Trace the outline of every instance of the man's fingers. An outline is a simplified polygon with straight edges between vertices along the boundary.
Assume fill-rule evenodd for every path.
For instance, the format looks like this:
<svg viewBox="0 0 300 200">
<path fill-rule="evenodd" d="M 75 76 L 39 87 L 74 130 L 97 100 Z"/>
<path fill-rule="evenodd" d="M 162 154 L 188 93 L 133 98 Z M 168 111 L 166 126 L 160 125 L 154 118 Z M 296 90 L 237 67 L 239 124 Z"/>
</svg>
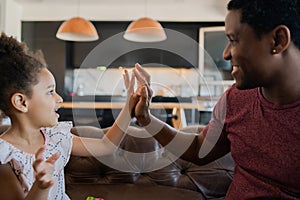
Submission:
<svg viewBox="0 0 300 200">
<path fill-rule="evenodd" d="M 136 92 L 138 95 L 142 96 L 143 94 L 147 96 L 149 102 L 150 100 L 151 102 L 151 99 L 153 92 L 151 88 L 150 89 L 149 85 L 145 84 L 144 85 L 138 88 Z"/>
<path fill-rule="evenodd" d="M 135 116 L 135 107 L 138 102 L 139 102 L 140 96 L 138 94 L 134 93 L 131 97 L 129 102 L 130 108 L 130 116 L 133 117 Z"/>
<path fill-rule="evenodd" d="M 140 95 L 140 102 L 146 105 L 147 106 L 149 106 L 148 93 L 147 86 L 145 86 L 141 88 Z"/>
<path fill-rule="evenodd" d="M 148 86 L 149 85 L 146 85 L 142 87 L 141 91 L 141 95 L 146 98 L 147 98 L 148 94 L 148 88 L 147 90 Z"/>
<path fill-rule="evenodd" d="M 146 87 L 146 92 L 145 90 L 148 100 L 149 101 L 150 101 L 153 94 L 153 90 L 151 89 L 149 85 L 144 86 Z"/>
<path fill-rule="evenodd" d="M 141 95 L 139 95 L 139 100 L 136 105 L 135 112 L 135 117 L 137 117 L 139 119 L 143 118 L 145 116 L 145 112 L 147 111 L 149 107 L 149 103 L 147 93 L 146 87 L 143 87 L 141 90 Z"/>
</svg>

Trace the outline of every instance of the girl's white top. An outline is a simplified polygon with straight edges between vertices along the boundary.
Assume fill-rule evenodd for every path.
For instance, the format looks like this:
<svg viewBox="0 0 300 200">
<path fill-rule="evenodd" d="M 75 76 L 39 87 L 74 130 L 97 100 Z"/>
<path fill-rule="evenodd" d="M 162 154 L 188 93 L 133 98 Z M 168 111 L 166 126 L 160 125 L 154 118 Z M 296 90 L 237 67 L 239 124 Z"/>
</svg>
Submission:
<svg viewBox="0 0 300 200">
<path fill-rule="evenodd" d="M 72 146 L 72 135 L 70 131 L 72 126 L 72 122 L 59 122 L 56 126 L 48 128 L 41 129 L 41 133 L 43 134 L 46 147 L 44 154 L 44 159 L 47 159 L 57 152 L 61 153 L 59 157 L 55 164 L 55 169 L 53 177 L 54 181 L 54 185 L 51 187 L 48 198 L 50 200 L 69 200 L 69 198 L 65 192 L 64 168 L 68 161 L 70 157 Z M 27 194 L 33 184 L 35 180 L 34 174 L 33 163 L 35 159 L 35 154 L 32 154 L 24 152 L 5 141 L 0 138 L 0 164 L 4 164 L 9 163 L 17 177 L 22 187 L 25 194 Z"/>
</svg>

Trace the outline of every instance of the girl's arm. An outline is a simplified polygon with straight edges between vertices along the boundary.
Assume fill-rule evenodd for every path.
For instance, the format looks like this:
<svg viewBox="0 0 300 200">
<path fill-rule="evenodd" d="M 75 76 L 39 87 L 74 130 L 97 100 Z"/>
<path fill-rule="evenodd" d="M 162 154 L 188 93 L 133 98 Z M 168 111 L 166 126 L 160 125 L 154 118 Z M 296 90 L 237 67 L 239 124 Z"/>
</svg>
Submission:
<svg viewBox="0 0 300 200">
<path fill-rule="evenodd" d="M 132 96 L 133 92 L 134 94 L 135 77 L 133 72 L 131 78 L 129 78 L 128 70 L 125 70 L 124 77 L 124 82 L 127 89 L 127 94 L 126 103 L 112 126 L 104 136 L 102 139 L 88 138 L 81 137 L 73 135 L 72 155 L 83 156 L 101 156 L 111 154 L 119 145 L 131 121 L 131 113 L 135 105 L 138 100 L 138 98 Z"/>
<path fill-rule="evenodd" d="M 13 170 L 9 164 L 0 164 L 0 195 L 1 199 L 27 200 L 36 200 L 47 199 L 48 197 L 49 190 L 53 184 L 52 178 L 54 169 L 54 164 L 60 154 L 55 154 L 48 159 L 43 161 L 42 156 L 45 148 L 44 146 L 38 150 L 36 154 L 36 159 L 33 165 L 35 172 L 35 176 L 36 180 L 31 188 L 28 193 L 24 193 L 20 183 L 16 175 Z"/>
<path fill-rule="evenodd" d="M 13 199 L 17 200 L 21 199 L 25 199 L 25 195 L 23 192 L 21 185 L 9 164 L 1 164 L 0 167 L 0 194 L 1 198 L 6 199 Z"/>
</svg>

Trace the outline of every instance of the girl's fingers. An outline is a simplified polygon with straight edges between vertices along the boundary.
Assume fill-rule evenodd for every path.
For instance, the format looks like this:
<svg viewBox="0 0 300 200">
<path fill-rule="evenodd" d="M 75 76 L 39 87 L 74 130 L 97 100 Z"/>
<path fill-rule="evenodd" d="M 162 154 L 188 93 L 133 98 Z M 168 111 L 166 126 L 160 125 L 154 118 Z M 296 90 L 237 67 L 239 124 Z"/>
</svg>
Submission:
<svg viewBox="0 0 300 200">
<path fill-rule="evenodd" d="M 129 78 L 129 74 L 127 70 L 124 70 L 123 78 L 125 86 L 127 90 L 128 95 L 129 94 L 132 94 L 134 90 L 135 80 L 135 74 L 133 73 L 131 74 L 131 78 Z"/>
<path fill-rule="evenodd" d="M 38 149 L 38 150 L 35 154 L 36 159 L 43 159 L 43 153 L 45 149 L 45 145 L 42 146 L 42 147 Z"/>
<path fill-rule="evenodd" d="M 39 181 L 39 186 L 41 189 L 45 189 L 48 188 L 54 184 L 54 181 L 52 180 L 41 180 L 41 177 Z"/>
<path fill-rule="evenodd" d="M 43 162 L 43 160 L 41 157 L 40 159 L 36 159 L 33 164 L 33 167 L 35 171 L 38 171 L 37 167 Z"/>
<path fill-rule="evenodd" d="M 137 63 L 136 62 L 135 67 L 137 70 L 146 81 L 148 85 L 149 84 L 150 86 L 150 81 L 151 77 L 149 73 L 144 69 L 143 69 L 139 63 Z"/>
<path fill-rule="evenodd" d="M 37 165 L 41 163 L 42 161 L 43 163 L 43 158 L 39 158 L 35 160 L 34 163 L 35 164 Z"/>
<path fill-rule="evenodd" d="M 130 82 L 128 70 L 125 69 L 124 72 L 123 76 L 124 84 L 126 88 L 127 89 L 128 89 Z"/>
<path fill-rule="evenodd" d="M 133 71 L 137 80 L 138 84 L 138 87 L 142 85 L 146 84 L 146 81 L 142 76 L 137 70 L 138 69 L 134 69 Z"/>
<path fill-rule="evenodd" d="M 136 63 L 135 67 L 134 72 L 136 76 L 136 78 L 138 82 L 138 87 L 143 87 L 145 84 L 147 87 L 148 97 L 150 100 L 153 94 L 153 92 L 151 88 L 150 87 L 150 76 L 151 78 L 150 74 L 137 63 Z"/>
<path fill-rule="evenodd" d="M 38 173 L 36 173 L 35 177 L 37 180 L 41 180 L 43 176 L 47 175 L 46 174 L 46 170 L 43 170 Z"/>
<path fill-rule="evenodd" d="M 54 154 L 45 161 L 43 158 L 43 154 L 45 150 L 45 145 L 42 146 L 42 147 L 38 149 L 38 150 L 35 154 L 36 159 L 33 164 L 33 166 L 35 173 L 35 178 L 38 182 L 39 187 L 42 188 L 47 188 L 54 184 L 52 179 L 54 167 L 54 163 L 56 162 L 60 155 L 58 152 Z"/>
<path fill-rule="evenodd" d="M 139 87 L 146 84 L 149 85 L 150 83 L 150 78 L 148 77 L 149 78 L 145 77 L 145 76 L 143 72 L 144 71 L 140 66 L 139 64 L 134 65 L 136 66 L 133 71 L 136 77 L 138 83 L 138 87 Z M 142 72 L 141 69 L 143 70 Z M 147 71 L 146 73 L 148 74 Z"/>
<path fill-rule="evenodd" d="M 128 93 L 131 94 L 132 94 L 134 90 L 135 80 L 135 75 L 133 72 L 131 75 L 131 79 L 129 84 Z"/>
<path fill-rule="evenodd" d="M 46 162 L 53 164 L 54 164 L 57 159 L 59 158 L 60 154 L 59 152 L 58 152 L 54 154 L 49 158 L 48 158 Z"/>
<path fill-rule="evenodd" d="M 53 180 L 48 181 L 44 182 L 43 182 L 40 187 L 41 188 L 45 189 L 48 188 L 54 184 Z"/>
</svg>

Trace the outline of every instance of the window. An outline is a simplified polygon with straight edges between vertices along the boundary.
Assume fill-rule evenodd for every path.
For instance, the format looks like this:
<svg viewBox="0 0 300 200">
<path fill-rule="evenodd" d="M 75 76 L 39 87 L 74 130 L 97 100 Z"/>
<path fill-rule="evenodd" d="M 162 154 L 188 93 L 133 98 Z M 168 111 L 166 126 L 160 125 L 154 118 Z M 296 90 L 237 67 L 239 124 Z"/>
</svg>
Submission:
<svg viewBox="0 0 300 200">
<path fill-rule="evenodd" d="M 223 60 L 223 51 L 227 44 L 228 40 L 226 35 L 224 26 L 216 26 L 212 27 L 201 27 L 199 30 L 199 63 L 200 79 L 199 96 L 217 96 L 221 95 L 228 86 L 232 85 L 234 81 L 230 73 L 232 68 L 229 61 Z"/>
</svg>

